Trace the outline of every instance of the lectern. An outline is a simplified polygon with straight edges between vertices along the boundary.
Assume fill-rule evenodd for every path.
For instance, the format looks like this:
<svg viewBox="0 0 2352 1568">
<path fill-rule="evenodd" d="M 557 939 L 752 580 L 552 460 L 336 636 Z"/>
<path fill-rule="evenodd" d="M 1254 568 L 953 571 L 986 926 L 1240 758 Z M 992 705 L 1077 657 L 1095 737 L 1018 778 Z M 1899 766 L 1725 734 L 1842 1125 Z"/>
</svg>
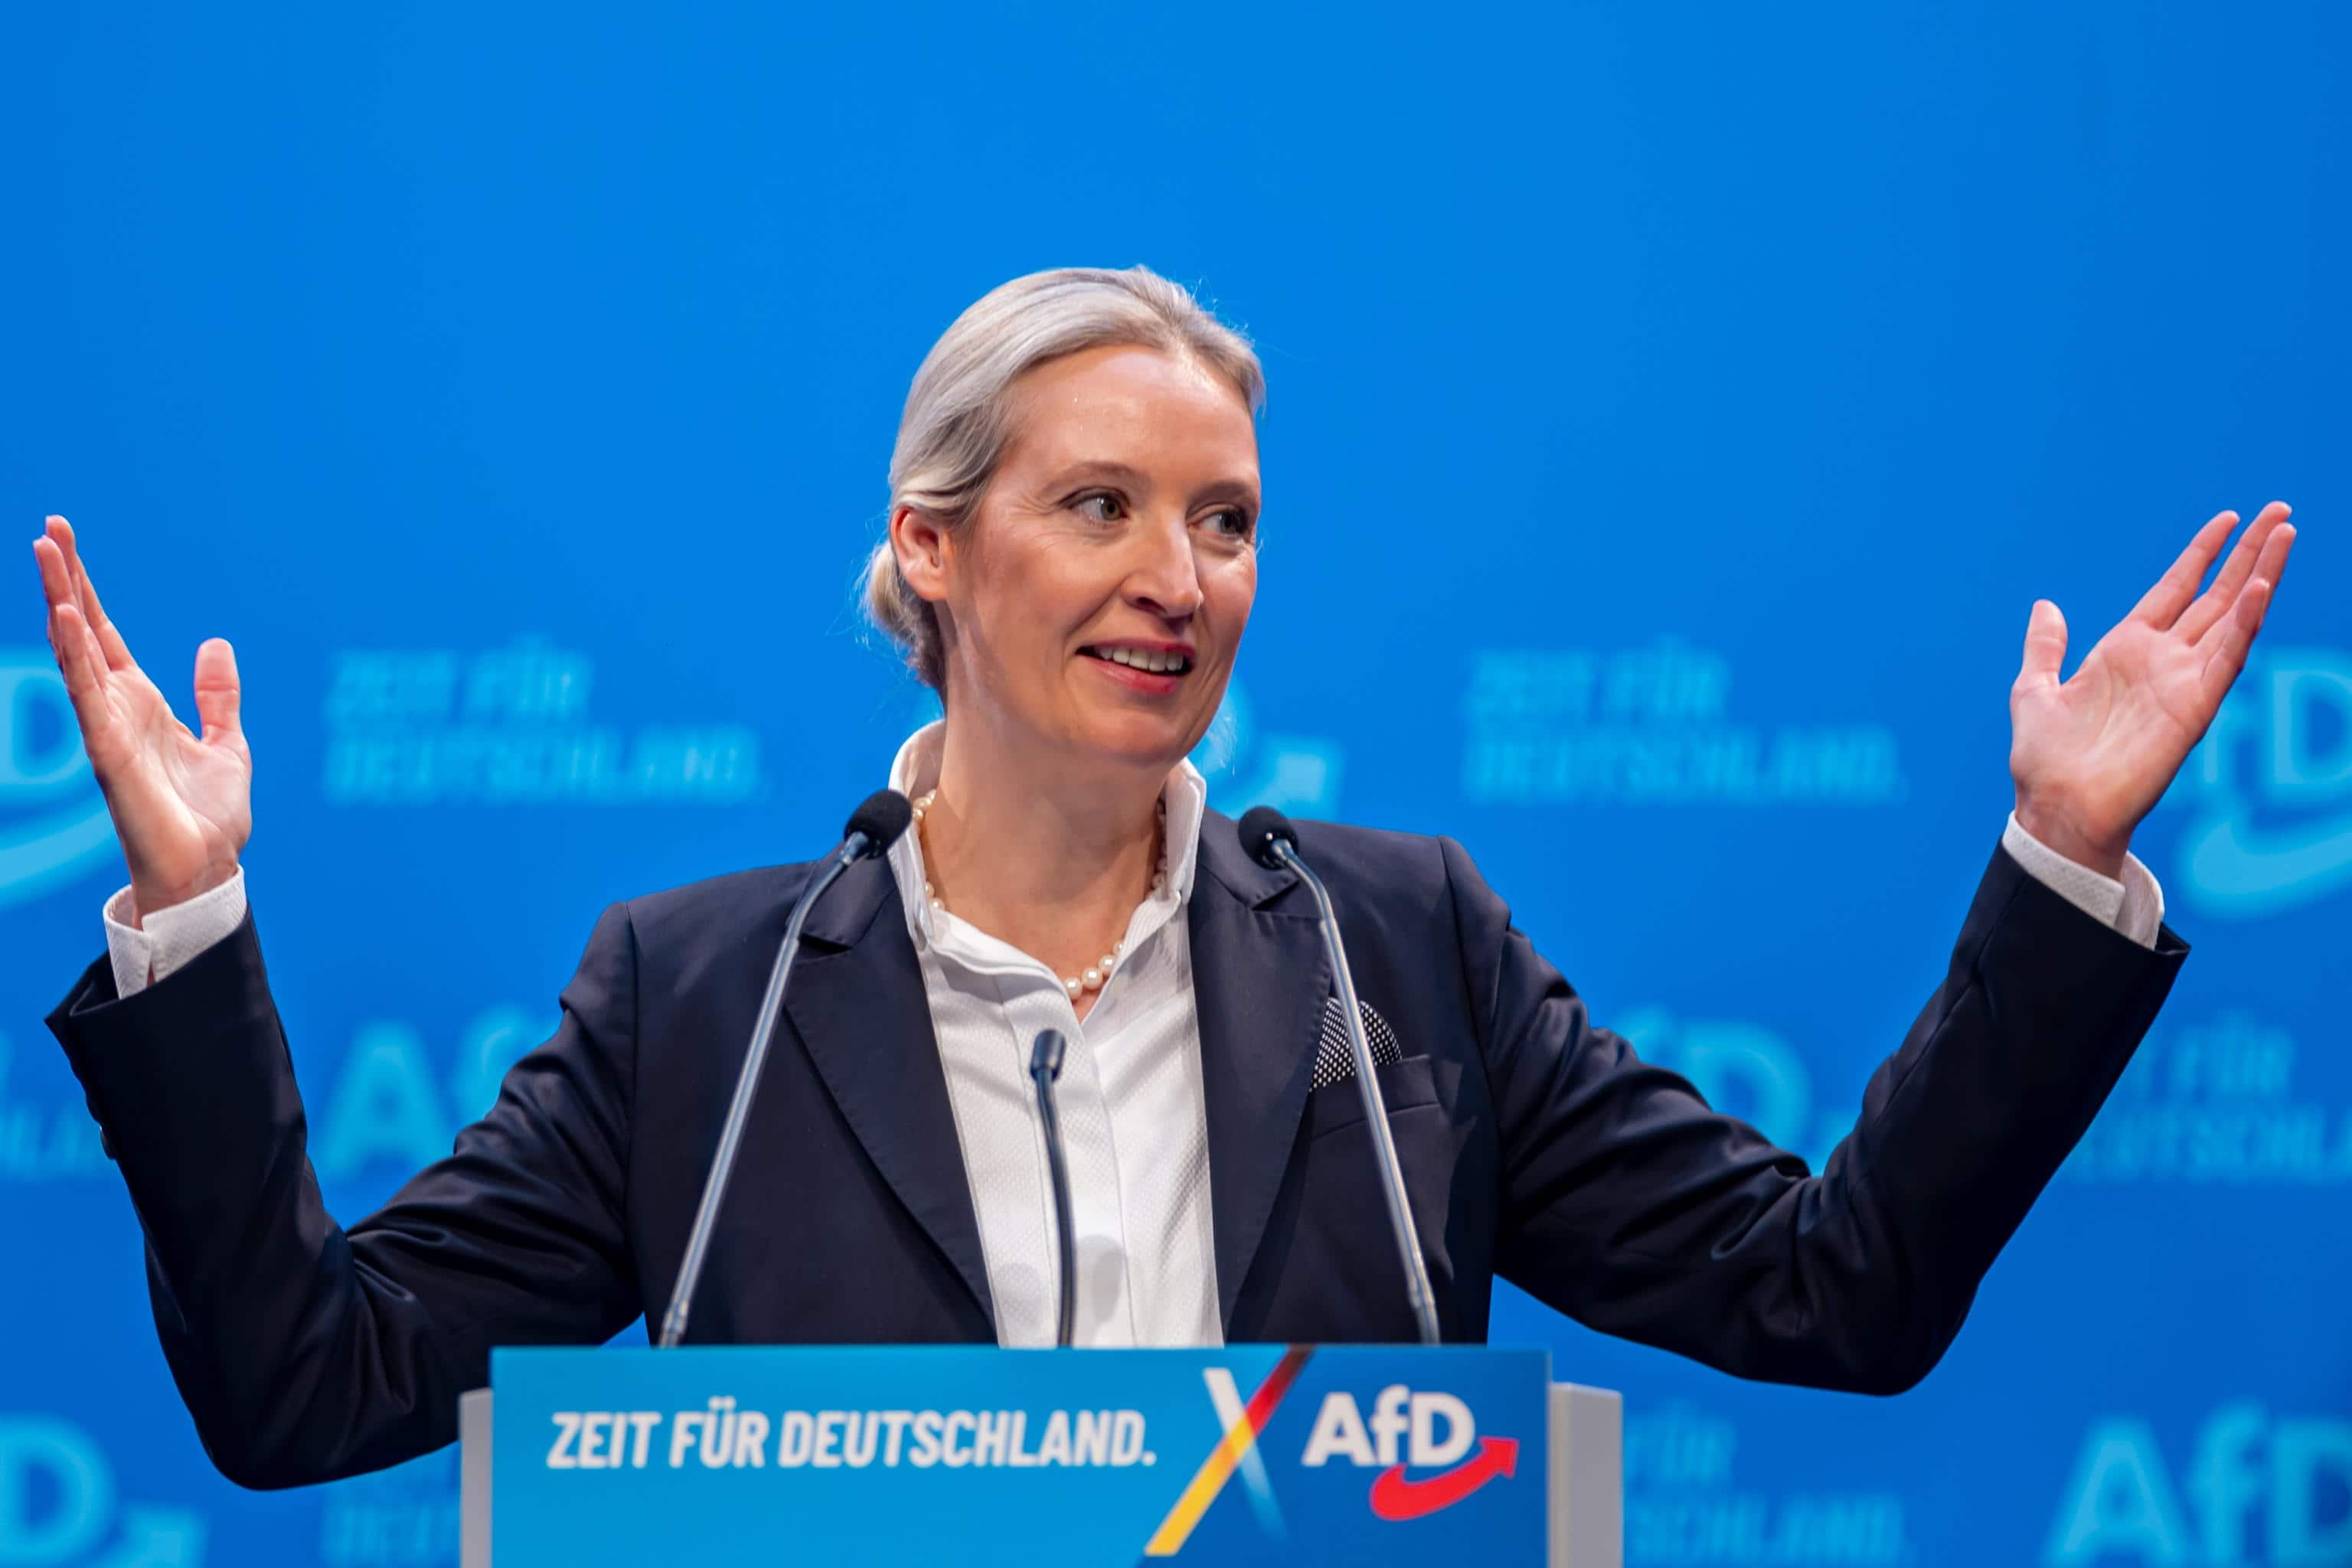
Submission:
<svg viewBox="0 0 2352 1568">
<path fill-rule="evenodd" d="M 669 1350 L 501 1349 L 492 1354 L 492 1388 L 466 1395 L 462 1411 L 463 1568 L 542 1568 L 704 1562 L 1007 1564 L 1035 1568 L 1180 1561 L 1221 1564 L 1462 1563 L 1621 1568 L 1621 1418 L 1617 1394 L 1550 1382 L 1549 1353 L 1526 1349 L 1252 1345 L 1213 1350 L 1003 1350 L 982 1347 L 718 1347 Z"/>
</svg>

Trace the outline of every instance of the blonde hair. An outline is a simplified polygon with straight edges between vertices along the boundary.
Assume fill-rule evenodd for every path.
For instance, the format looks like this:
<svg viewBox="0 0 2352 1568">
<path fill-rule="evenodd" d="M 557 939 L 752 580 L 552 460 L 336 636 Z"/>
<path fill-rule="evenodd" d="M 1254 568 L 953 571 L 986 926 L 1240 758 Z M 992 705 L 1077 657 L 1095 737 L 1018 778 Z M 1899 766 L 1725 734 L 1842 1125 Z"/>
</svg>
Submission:
<svg viewBox="0 0 2352 1568">
<path fill-rule="evenodd" d="M 1002 283 L 964 310 L 933 345 L 915 374 L 904 410 L 888 472 L 891 518 L 902 506 L 915 509 L 951 533 L 968 523 L 1002 461 L 1013 434 L 1009 389 L 1024 373 L 1055 359 L 1088 349 L 1116 345 L 1151 348 L 1195 361 L 1234 386 L 1255 416 L 1265 397 L 1262 366 L 1246 338 L 1220 321 L 1182 286 L 1139 266 L 1122 270 L 1075 268 L 1039 271 Z M 901 574 L 887 535 L 872 552 L 863 576 L 867 619 L 898 648 L 918 678 L 944 695 L 944 655 L 935 606 L 917 595 Z"/>
</svg>

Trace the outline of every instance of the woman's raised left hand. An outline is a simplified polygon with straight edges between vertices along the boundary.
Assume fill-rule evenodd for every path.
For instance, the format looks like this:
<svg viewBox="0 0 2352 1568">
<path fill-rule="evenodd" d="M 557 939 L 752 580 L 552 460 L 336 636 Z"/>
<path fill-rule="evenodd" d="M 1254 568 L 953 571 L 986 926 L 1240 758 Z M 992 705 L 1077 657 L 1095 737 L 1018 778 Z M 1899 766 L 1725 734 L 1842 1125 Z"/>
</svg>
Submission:
<svg viewBox="0 0 2352 1568">
<path fill-rule="evenodd" d="M 2066 621 L 2055 605 L 2043 599 L 2033 605 L 2020 671 L 2011 689 L 2011 764 L 2020 825 L 2043 844 L 2111 878 L 2120 875 L 2134 829 L 2158 800 L 2210 722 L 2245 661 L 2280 579 L 2294 536 L 2286 504 L 2273 501 L 2256 515 L 2210 586 L 2199 595 L 2198 585 L 2240 519 L 2227 510 L 2210 521 L 2129 615 L 2093 647 L 2071 679 L 2059 679 L 2067 643 Z"/>
</svg>

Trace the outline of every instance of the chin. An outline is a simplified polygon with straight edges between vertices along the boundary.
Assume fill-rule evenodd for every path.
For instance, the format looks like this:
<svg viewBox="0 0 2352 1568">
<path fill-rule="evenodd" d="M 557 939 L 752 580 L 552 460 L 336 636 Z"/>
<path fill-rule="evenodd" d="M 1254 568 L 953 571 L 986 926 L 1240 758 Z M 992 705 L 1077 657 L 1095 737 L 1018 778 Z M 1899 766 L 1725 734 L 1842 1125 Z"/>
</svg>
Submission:
<svg viewBox="0 0 2352 1568">
<path fill-rule="evenodd" d="M 1194 727 L 1170 716 L 1129 713 L 1102 716 L 1084 725 L 1075 738 L 1081 749 L 1099 754 L 1104 760 L 1136 765 L 1170 769 L 1189 753 L 1207 727 L 1205 722 Z"/>
</svg>

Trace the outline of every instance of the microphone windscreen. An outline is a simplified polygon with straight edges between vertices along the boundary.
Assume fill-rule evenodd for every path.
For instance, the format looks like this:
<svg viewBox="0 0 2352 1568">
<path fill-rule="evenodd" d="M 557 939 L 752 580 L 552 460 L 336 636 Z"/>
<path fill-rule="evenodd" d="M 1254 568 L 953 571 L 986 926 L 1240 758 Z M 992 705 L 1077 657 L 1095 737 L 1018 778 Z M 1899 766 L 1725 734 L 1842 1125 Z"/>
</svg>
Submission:
<svg viewBox="0 0 2352 1568">
<path fill-rule="evenodd" d="M 862 833 L 868 841 L 861 858 L 881 855 L 905 832 L 912 818 L 912 805 L 906 795 L 893 789 L 883 789 L 867 797 L 850 816 L 845 829 L 845 837 Z"/>
<path fill-rule="evenodd" d="M 1238 823 L 1238 836 L 1246 854 L 1258 862 L 1270 868 L 1278 868 L 1282 863 L 1273 851 L 1273 844 L 1278 840 L 1296 847 L 1297 833 L 1286 816 L 1270 806 L 1259 805 L 1246 812 Z"/>
<path fill-rule="evenodd" d="M 1060 1031 L 1049 1028 L 1040 1031 L 1034 1038 L 1030 1070 L 1033 1076 L 1043 1072 L 1049 1079 L 1057 1079 L 1065 1060 L 1066 1050 L 1066 1038 Z"/>
</svg>

